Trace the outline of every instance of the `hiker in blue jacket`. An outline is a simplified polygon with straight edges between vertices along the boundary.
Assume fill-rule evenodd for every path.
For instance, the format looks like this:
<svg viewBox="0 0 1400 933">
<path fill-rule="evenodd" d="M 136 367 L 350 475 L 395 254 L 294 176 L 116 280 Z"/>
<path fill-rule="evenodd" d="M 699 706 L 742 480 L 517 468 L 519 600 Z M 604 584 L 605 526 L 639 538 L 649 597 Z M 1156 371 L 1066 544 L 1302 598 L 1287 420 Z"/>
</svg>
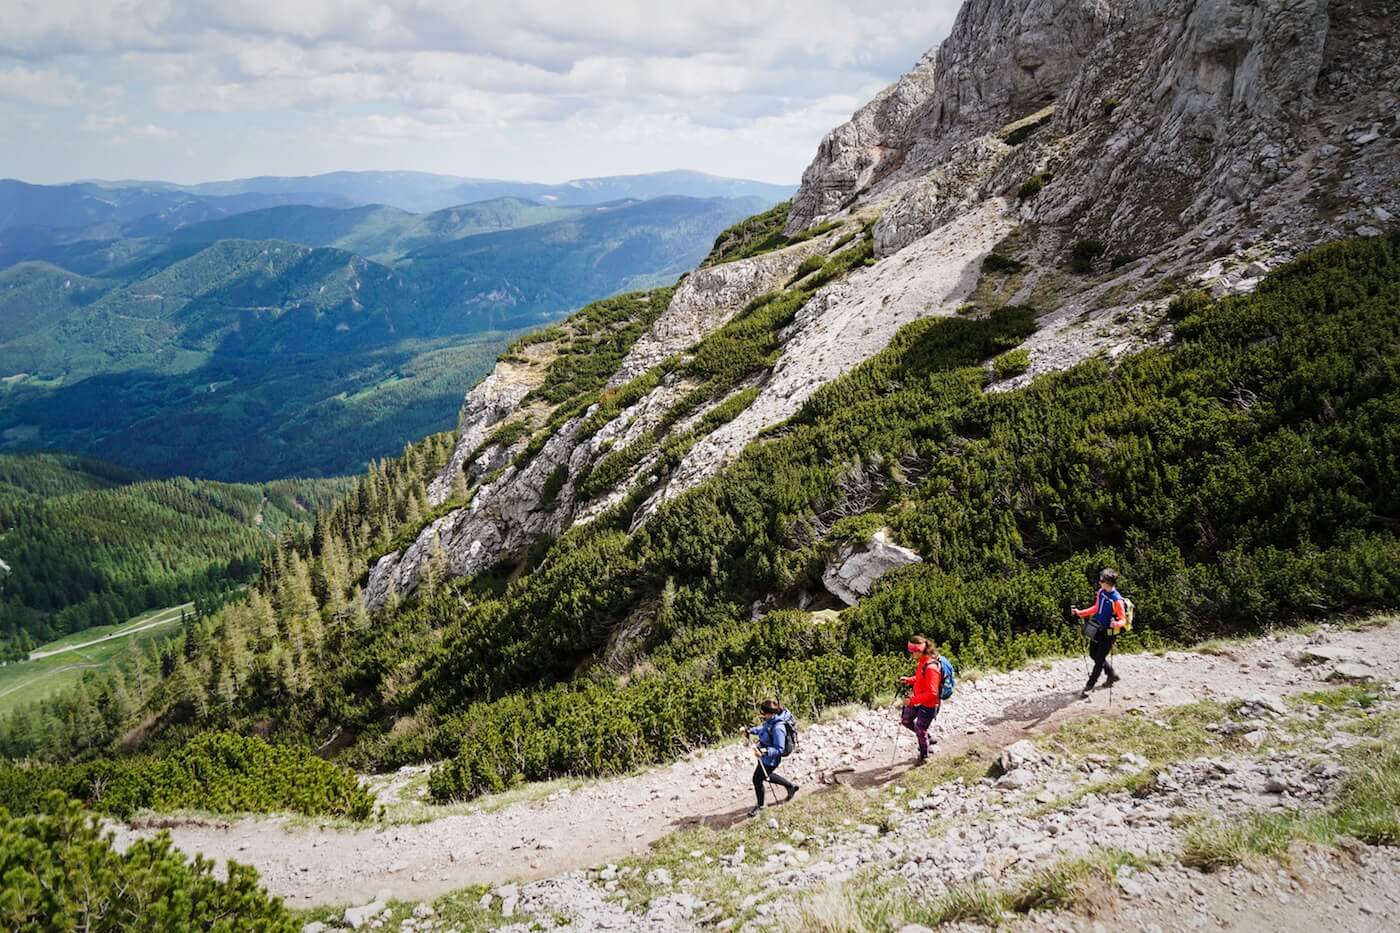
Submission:
<svg viewBox="0 0 1400 933">
<path fill-rule="evenodd" d="M 1088 680 L 1080 695 L 1082 699 L 1088 699 L 1102 672 L 1107 674 L 1106 686 L 1111 687 L 1120 680 L 1110 660 L 1116 638 L 1127 622 L 1123 599 L 1116 587 L 1118 576 L 1117 571 L 1106 567 L 1101 572 L 1094 606 L 1083 609 L 1071 607 L 1071 612 L 1076 618 L 1085 619 L 1093 617 L 1097 625 L 1096 632 L 1090 640 L 1089 653 L 1094 665 Z"/>
<path fill-rule="evenodd" d="M 800 787 L 775 772 L 788 746 L 794 719 L 777 701 L 769 699 L 759 704 L 758 710 L 764 721 L 759 725 L 748 729 L 749 734 L 757 737 L 757 746 L 752 750 L 757 762 L 753 777 L 753 782 L 757 803 L 749 812 L 750 817 L 758 815 L 765 807 L 765 782 L 784 787 L 786 791 L 785 802 L 792 799 Z"/>
</svg>

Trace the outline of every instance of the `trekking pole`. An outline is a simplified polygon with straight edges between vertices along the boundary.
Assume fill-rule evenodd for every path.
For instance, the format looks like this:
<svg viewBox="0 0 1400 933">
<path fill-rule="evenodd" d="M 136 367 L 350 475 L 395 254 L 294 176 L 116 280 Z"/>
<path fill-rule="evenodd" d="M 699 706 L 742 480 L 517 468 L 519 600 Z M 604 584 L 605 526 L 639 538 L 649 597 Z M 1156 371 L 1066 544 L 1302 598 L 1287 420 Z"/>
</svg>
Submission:
<svg viewBox="0 0 1400 933">
<path fill-rule="evenodd" d="M 897 758 L 898 739 L 900 738 L 900 734 L 901 722 L 897 720 L 892 723 L 894 727 L 893 732 L 893 740 L 891 744 L 891 758 L 889 768 L 892 769 L 895 765 Z M 896 698 L 896 704 L 893 709 L 899 710 Z"/>
</svg>

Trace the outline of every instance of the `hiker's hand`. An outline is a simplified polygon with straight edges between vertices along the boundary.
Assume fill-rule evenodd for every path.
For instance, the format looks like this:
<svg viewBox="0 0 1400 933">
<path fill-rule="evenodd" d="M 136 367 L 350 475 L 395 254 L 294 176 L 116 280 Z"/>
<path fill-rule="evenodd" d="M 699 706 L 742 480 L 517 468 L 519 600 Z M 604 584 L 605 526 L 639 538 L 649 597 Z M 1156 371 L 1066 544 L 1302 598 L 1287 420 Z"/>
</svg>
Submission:
<svg viewBox="0 0 1400 933">
<path fill-rule="evenodd" d="M 756 747 L 752 750 L 755 758 L 761 758 L 761 750 Z"/>
</svg>

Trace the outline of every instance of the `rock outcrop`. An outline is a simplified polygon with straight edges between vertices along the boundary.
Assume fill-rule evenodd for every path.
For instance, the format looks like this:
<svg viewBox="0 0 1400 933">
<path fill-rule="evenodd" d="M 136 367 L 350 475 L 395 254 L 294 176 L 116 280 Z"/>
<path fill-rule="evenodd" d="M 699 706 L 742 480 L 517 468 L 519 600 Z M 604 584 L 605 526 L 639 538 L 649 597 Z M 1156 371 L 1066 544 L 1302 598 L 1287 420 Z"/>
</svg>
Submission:
<svg viewBox="0 0 1400 933">
<path fill-rule="evenodd" d="M 822 578 L 823 584 L 830 593 L 849 605 L 853 605 L 871 592 L 875 582 L 887 572 L 911 564 L 921 562 L 922 558 L 913 550 L 893 543 L 887 529 L 882 529 L 861 544 L 848 543 L 840 547 L 829 557 Z"/>
</svg>

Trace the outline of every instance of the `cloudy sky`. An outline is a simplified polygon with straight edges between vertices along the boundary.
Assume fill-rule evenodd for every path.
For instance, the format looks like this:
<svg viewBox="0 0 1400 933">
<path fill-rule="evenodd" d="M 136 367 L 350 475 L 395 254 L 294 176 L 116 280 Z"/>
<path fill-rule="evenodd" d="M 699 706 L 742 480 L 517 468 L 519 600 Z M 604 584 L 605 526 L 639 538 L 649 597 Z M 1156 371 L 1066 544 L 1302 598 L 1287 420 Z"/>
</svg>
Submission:
<svg viewBox="0 0 1400 933">
<path fill-rule="evenodd" d="M 469 176 L 558 181 L 573 177 L 682 168 L 781 182 L 795 182 L 821 137 L 947 34 L 958 4 L 952 0 L 705 0 L 597 0 L 390 0 L 3 0 L 0 4 L 0 176 L 43 182 L 88 178 L 161 178 L 184 183 L 259 174 L 306 174 L 341 169 L 411 169 Z"/>
</svg>

